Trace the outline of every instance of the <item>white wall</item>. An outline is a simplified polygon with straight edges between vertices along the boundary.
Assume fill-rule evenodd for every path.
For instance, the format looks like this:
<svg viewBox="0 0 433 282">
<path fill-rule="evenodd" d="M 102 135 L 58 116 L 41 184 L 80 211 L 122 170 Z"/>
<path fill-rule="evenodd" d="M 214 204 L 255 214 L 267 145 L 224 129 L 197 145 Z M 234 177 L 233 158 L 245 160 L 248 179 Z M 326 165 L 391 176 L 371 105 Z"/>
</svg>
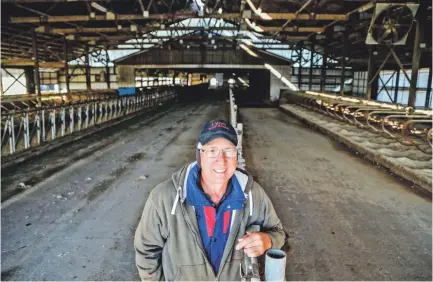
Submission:
<svg viewBox="0 0 433 282">
<path fill-rule="evenodd" d="M 270 99 L 271 101 L 275 101 L 279 100 L 280 94 L 280 90 L 282 89 L 286 89 L 289 87 L 281 81 L 281 80 L 271 73 L 270 76 Z M 291 70 L 292 70 L 291 66 L 283 66 L 273 65 L 273 68 L 282 74 L 283 77 L 287 77 L 285 78 L 290 81 L 291 75 Z"/>
</svg>

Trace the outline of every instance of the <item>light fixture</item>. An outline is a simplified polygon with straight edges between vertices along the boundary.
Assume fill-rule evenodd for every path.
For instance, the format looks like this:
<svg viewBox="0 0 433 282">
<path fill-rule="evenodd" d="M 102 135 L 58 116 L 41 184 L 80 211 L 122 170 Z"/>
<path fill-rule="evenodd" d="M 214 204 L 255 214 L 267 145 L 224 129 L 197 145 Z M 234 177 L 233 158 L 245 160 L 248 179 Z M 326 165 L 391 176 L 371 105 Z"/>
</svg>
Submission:
<svg viewBox="0 0 433 282">
<path fill-rule="evenodd" d="M 266 63 L 263 65 L 272 72 L 271 73 L 275 75 L 278 79 L 280 79 L 282 75 L 281 74 L 280 72 L 279 72 L 274 68 L 270 65 Z"/>
<path fill-rule="evenodd" d="M 255 36 L 253 32 L 248 32 L 247 34 L 250 38 L 251 39 L 254 41 L 259 41 L 259 39 Z"/>
<path fill-rule="evenodd" d="M 248 45 L 251 46 L 253 46 L 253 44 L 250 40 L 246 39 L 242 39 L 242 43 L 243 42 Z"/>
<path fill-rule="evenodd" d="M 239 46 L 250 55 L 254 57 L 258 57 L 256 53 L 251 50 L 246 46 L 244 44 L 240 44 Z"/>
<path fill-rule="evenodd" d="M 114 20 L 116 19 L 116 15 L 114 13 L 107 11 L 105 16 L 106 18 L 106 20 Z"/>
<path fill-rule="evenodd" d="M 92 1 L 91 6 L 100 11 L 106 13 L 108 10 L 106 8 L 95 2 L 93 2 Z"/>
<path fill-rule="evenodd" d="M 260 27 L 258 26 L 253 22 L 252 22 L 248 19 L 244 19 L 246 23 L 247 23 L 249 27 L 253 29 L 253 30 L 257 32 L 261 32 L 265 31 Z"/>
<path fill-rule="evenodd" d="M 254 12 L 256 14 L 262 19 L 265 20 L 272 20 L 272 18 L 266 13 L 262 12 L 261 8 L 259 8 L 257 9 L 251 1 L 252 0 L 246 0 L 246 1 L 250 7 Z"/>
<path fill-rule="evenodd" d="M 285 77 L 283 76 L 281 79 L 281 81 L 287 85 L 291 90 L 298 91 L 299 89 Z"/>
<path fill-rule="evenodd" d="M 296 91 L 300 90 L 294 85 L 285 77 L 278 71 L 275 68 L 270 65 L 266 63 L 265 62 L 264 66 L 271 71 L 272 75 L 273 74 L 285 84 L 292 90 Z"/>
</svg>

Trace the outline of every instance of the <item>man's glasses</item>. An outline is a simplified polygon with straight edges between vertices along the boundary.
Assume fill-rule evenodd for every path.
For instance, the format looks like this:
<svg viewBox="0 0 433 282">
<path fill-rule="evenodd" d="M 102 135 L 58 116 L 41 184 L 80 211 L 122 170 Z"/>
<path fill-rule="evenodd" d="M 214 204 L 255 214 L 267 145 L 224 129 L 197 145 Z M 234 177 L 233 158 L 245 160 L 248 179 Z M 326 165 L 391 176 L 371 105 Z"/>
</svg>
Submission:
<svg viewBox="0 0 433 282">
<path fill-rule="evenodd" d="M 223 150 L 218 148 L 213 148 L 208 150 L 200 149 L 201 152 L 205 153 L 206 156 L 210 158 L 215 158 L 219 156 L 222 150 L 224 156 L 228 158 L 233 158 L 237 156 L 237 149 L 234 148 L 226 149 Z"/>
</svg>

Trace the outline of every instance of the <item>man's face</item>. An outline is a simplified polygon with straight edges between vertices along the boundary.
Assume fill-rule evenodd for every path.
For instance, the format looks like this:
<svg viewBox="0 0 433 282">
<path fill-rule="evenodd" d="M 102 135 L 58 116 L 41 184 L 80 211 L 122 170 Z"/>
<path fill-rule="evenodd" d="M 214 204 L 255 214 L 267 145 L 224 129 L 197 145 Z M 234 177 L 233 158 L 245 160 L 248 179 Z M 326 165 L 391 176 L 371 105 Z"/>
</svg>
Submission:
<svg viewBox="0 0 433 282">
<path fill-rule="evenodd" d="M 203 180 L 207 183 L 212 184 L 222 184 L 227 183 L 234 173 L 236 169 L 237 165 L 237 155 L 230 157 L 225 156 L 223 150 L 232 149 L 236 150 L 236 146 L 232 143 L 226 139 L 222 138 L 217 138 L 204 145 L 202 149 L 207 150 L 211 150 L 220 149 L 221 151 L 217 157 L 210 157 L 207 152 L 200 152 L 201 162 L 202 171 L 201 172 Z"/>
</svg>

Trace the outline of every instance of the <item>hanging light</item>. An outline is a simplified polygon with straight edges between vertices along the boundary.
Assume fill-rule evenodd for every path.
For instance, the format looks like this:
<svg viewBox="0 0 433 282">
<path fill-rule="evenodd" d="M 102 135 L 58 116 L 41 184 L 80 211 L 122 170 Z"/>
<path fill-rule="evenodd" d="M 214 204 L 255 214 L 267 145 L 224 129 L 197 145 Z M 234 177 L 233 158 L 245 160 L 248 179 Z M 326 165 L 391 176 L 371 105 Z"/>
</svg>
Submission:
<svg viewBox="0 0 433 282">
<path fill-rule="evenodd" d="M 100 11 L 106 13 L 108 10 L 106 8 L 95 2 L 91 2 L 91 6 Z"/>
</svg>

